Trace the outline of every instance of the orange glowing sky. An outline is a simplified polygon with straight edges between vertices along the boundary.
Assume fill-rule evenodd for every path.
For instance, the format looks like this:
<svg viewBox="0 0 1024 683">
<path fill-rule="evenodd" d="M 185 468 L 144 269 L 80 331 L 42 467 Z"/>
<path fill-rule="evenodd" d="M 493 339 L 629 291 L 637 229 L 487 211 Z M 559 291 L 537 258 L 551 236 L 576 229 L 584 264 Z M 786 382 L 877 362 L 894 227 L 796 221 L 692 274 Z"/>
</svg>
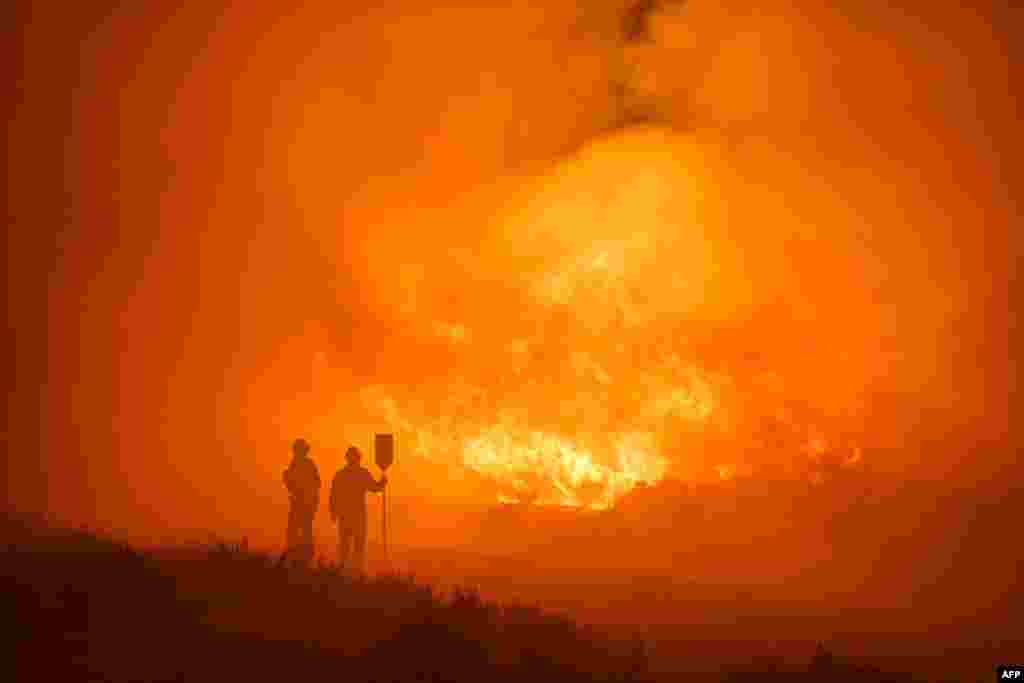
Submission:
<svg viewBox="0 0 1024 683">
<path fill-rule="evenodd" d="M 42 459 L 11 471 L 8 500 L 26 507 L 44 505 L 59 518 L 133 530 L 194 526 L 234 530 L 278 519 L 277 483 L 291 437 L 307 435 L 324 470 L 333 470 L 349 442 L 368 447 L 374 430 L 399 431 L 400 455 L 424 461 L 414 489 L 423 498 L 489 500 L 516 487 L 493 461 L 553 449 L 604 482 L 606 493 L 566 492 L 548 474 L 540 489 L 585 503 L 661 476 L 698 478 L 720 466 L 796 468 L 812 438 L 859 445 L 878 468 L 920 477 L 992 467 L 1008 460 L 1008 234 L 1015 210 L 1005 160 L 1016 102 L 1010 88 L 1009 16 L 934 3 L 918 12 L 852 2 L 694 3 L 663 5 L 631 25 L 618 3 L 500 3 L 488 8 L 399 3 L 357 9 L 350 3 L 317 3 L 286 13 L 267 8 L 75 9 L 57 19 L 37 6 L 24 10 L 20 99 L 11 118 L 9 316 L 45 325 L 45 342 L 14 325 L 21 354 L 14 376 L 40 437 L 17 439 Z M 757 431 L 766 418 L 783 423 L 793 443 L 772 451 Z M 45 279 L 46 302 L 21 300 L 14 278 Z"/>
</svg>

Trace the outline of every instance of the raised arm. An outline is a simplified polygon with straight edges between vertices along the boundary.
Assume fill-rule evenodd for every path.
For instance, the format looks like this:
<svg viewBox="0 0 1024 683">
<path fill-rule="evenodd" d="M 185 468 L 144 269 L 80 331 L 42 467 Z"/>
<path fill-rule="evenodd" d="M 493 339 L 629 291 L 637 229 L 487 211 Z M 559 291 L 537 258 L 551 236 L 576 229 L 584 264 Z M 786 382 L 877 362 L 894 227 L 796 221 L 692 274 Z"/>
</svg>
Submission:
<svg viewBox="0 0 1024 683">
<path fill-rule="evenodd" d="M 375 481 L 370 473 L 366 473 L 367 486 L 366 487 L 368 491 L 375 492 L 383 491 L 387 484 L 387 477 L 383 475 L 379 481 Z"/>
</svg>

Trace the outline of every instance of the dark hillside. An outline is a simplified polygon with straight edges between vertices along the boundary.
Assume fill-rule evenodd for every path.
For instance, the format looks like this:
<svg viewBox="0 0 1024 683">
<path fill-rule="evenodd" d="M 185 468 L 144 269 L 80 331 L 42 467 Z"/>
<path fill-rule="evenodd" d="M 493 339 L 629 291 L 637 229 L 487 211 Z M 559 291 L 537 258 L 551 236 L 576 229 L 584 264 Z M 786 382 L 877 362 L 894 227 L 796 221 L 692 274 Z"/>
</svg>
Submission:
<svg viewBox="0 0 1024 683">
<path fill-rule="evenodd" d="M 0 580 L 6 631 L 12 634 L 16 680 L 62 680 L 67 681 L 276 680 L 337 675 L 349 680 L 638 680 L 644 671 L 642 647 L 606 640 L 564 618 L 528 606 L 504 606 L 483 602 L 470 590 L 442 596 L 404 576 L 352 579 L 329 568 L 291 569 L 275 559 L 227 546 L 163 555 L 141 552 L 84 533 L 36 532 L 8 521 Z"/>
<path fill-rule="evenodd" d="M 407 576 L 348 577 L 330 567 L 294 568 L 272 557 L 249 552 L 244 545 L 182 548 L 144 552 L 83 532 L 49 530 L 5 519 L 4 559 L 0 563 L 0 599 L 13 665 L 16 680 L 105 681 L 274 681 L 335 676 L 351 681 L 530 681 L 655 680 L 648 657 L 652 645 L 618 637 L 535 607 L 489 603 L 468 589 L 443 595 Z M 914 678 L 850 665 L 821 648 L 804 671 L 779 670 L 779 662 L 750 657 L 750 670 L 688 676 L 686 680 L 805 680 L 908 681 Z M 723 653 L 723 661 L 737 662 L 736 652 Z"/>
</svg>

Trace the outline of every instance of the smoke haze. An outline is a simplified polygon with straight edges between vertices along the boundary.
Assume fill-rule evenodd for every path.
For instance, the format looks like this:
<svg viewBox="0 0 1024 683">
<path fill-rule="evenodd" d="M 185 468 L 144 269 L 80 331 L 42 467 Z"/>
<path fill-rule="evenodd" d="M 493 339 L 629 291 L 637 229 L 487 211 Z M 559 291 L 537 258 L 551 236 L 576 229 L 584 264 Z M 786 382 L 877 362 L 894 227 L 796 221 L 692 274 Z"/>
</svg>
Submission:
<svg viewBox="0 0 1024 683">
<path fill-rule="evenodd" d="M 417 496 L 485 502 L 532 487 L 557 498 L 569 473 L 543 471 L 538 484 L 486 460 L 551 448 L 596 472 L 604 492 L 572 491 L 573 503 L 595 502 L 661 476 L 697 479 L 718 466 L 796 468 L 814 453 L 815 438 L 858 447 L 872 466 L 905 478 L 985 478 L 1013 459 L 1009 428 L 1009 228 L 1016 214 L 1007 161 L 1016 101 L 1010 87 L 1009 18 L 999 11 L 929 5 L 925 11 L 844 3 L 656 3 L 640 7 L 552 2 L 545 6 L 315 5 L 283 15 L 266 8 L 76 9 L 58 19 L 38 5 L 24 8 L 18 97 L 9 126 L 9 322 L 16 344 L 9 450 L 8 503 L 127 533 L 156 534 L 176 528 L 212 528 L 274 539 L 285 508 L 278 484 L 291 438 L 306 434 L 324 471 L 333 470 L 349 442 L 368 448 L 373 430 L 399 430 L 399 454 L 419 457 Z M 766 447 L 765 420 L 783 425 L 783 450 Z"/>
</svg>

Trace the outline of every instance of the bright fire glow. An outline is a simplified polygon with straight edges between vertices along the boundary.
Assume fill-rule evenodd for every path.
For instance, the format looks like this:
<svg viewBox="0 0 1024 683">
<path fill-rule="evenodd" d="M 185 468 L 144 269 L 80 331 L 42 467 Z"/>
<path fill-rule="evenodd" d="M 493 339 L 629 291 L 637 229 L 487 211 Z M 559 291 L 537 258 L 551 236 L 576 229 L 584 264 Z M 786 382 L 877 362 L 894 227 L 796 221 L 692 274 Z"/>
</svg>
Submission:
<svg viewBox="0 0 1024 683">
<path fill-rule="evenodd" d="M 609 507 L 615 499 L 641 482 L 657 481 L 663 476 L 666 466 L 665 460 L 652 451 L 649 434 L 623 434 L 615 443 L 616 463 L 610 466 L 597 463 L 594 454 L 557 435 L 534 432 L 513 432 L 500 428 L 494 428 L 464 443 L 464 463 L 469 467 L 500 481 L 505 489 L 499 495 L 499 500 L 507 501 L 546 503 L 602 508 Z"/>
<path fill-rule="evenodd" d="M 708 190 L 699 173 L 709 161 L 689 139 L 661 130 L 641 130 L 593 144 L 528 185 L 525 201 L 492 219 L 499 249 L 467 251 L 458 263 L 473 291 L 412 275 L 374 278 L 381 298 L 411 336 L 421 341 L 424 357 L 404 369 L 410 377 L 433 361 L 437 373 L 413 386 L 383 382 L 360 391 L 360 401 L 374 423 L 403 434 L 403 443 L 424 460 L 470 471 L 493 485 L 492 500 L 606 508 L 641 483 L 655 484 L 667 476 L 724 481 L 751 476 L 766 461 L 800 477 L 800 463 L 812 468 L 828 454 L 832 430 L 821 410 L 809 407 L 825 396 L 818 383 L 758 360 L 762 355 L 780 357 L 789 353 L 763 334 L 716 334 L 734 311 L 715 308 L 732 291 L 714 278 L 728 254 L 725 239 L 709 228 Z M 402 261 L 415 262 L 429 246 L 422 245 Z M 495 284 L 495 273 L 517 273 Z M 413 249 L 395 241 L 388 250 Z M 775 320 L 757 329 L 771 332 Z M 369 261 L 393 259 L 389 252 Z M 829 394 L 837 394 L 833 375 Z"/>
</svg>

